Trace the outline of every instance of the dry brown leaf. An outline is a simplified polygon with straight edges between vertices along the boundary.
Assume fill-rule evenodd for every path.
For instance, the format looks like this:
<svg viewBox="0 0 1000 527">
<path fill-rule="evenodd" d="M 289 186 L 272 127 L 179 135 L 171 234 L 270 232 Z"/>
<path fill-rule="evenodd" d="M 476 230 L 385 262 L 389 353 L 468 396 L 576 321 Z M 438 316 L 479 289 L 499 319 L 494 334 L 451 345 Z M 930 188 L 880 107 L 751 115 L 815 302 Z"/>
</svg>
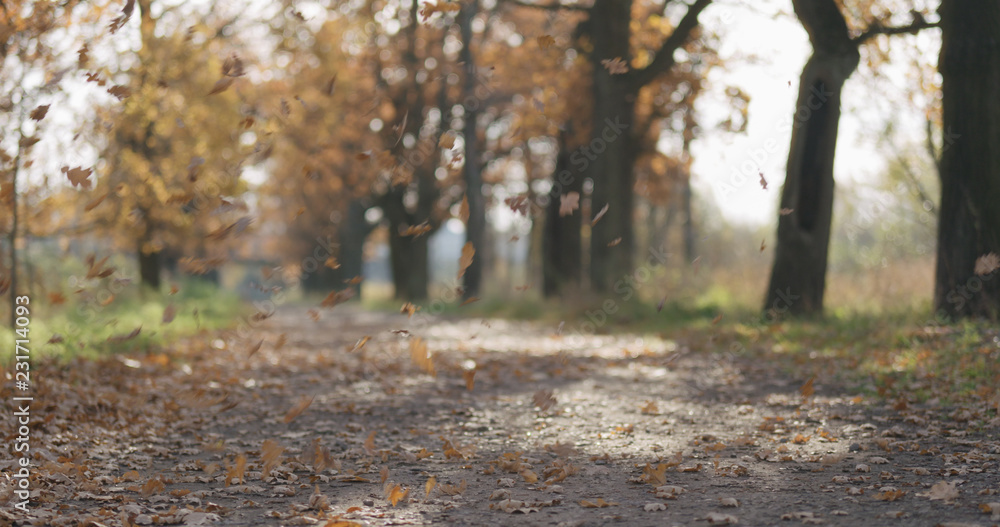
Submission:
<svg viewBox="0 0 1000 527">
<path fill-rule="evenodd" d="M 616 57 L 612 59 L 605 59 L 601 60 L 601 64 L 612 75 L 626 74 L 629 70 L 628 64 L 620 57 Z"/>
<path fill-rule="evenodd" d="M 813 376 L 804 383 L 799 389 L 800 393 L 803 398 L 810 398 L 815 392 L 813 384 L 816 376 Z"/>
<path fill-rule="evenodd" d="M 283 423 L 289 423 L 303 413 L 311 404 L 313 402 L 314 396 L 303 396 L 286 414 L 283 419 Z"/>
<path fill-rule="evenodd" d="M 412 362 L 427 373 L 436 377 L 436 373 L 431 354 L 428 349 L 426 342 L 419 337 L 415 337 L 410 342 L 410 353 Z"/>
<path fill-rule="evenodd" d="M 46 115 L 51 105 L 40 105 L 32 110 L 29 114 L 29 118 L 36 121 L 41 121 Z"/>
<path fill-rule="evenodd" d="M 928 492 L 919 495 L 929 498 L 931 500 L 951 501 L 958 498 L 960 493 L 956 487 L 957 483 L 956 481 L 947 482 L 945 481 L 940 481 L 932 486 Z"/>
<path fill-rule="evenodd" d="M 609 208 L 609 204 L 605 204 L 605 205 L 595 216 L 591 221 L 592 228 L 598 221 L 600 221 L 607 212 Z"/>
<path fill-rule="evenodd" d="M 169 324 L 174 320 L 176 312 L 176 308 L 174 304 L 170 302 L 165 308 L 162 317 L 162 324 Z"/>
<path fill-rule="evenodd" d="M 614 247 L 620 244 L 622 240 L 622 237 L 617 237 L 607 244 L 607 247 Z"/>
<path fill-rule="evenodd" d="M 472 265 L 475 253 L 475 248 L 471 242 L 466 242 L 462 249 L 459 263 L 458 278 L 462 278 L 469 266 Z"/>
<path fill-rule="evenodd" d="M 371 340 L 372 336 L 364 336 L 356 342 L 352 349 L 349 350 L 349 352 L 353 352 L 361 350 L 367 342 Z"/>
<path fill-rule="evenodd" d="M 615 502 L 607 502 L 602 498 L 598 498 L 592 502 L 588 500 L 580 500 L 580 505 L 586 508 L 602 508 L 619 505 Z"/>
<path fill-rule="evenodd" d="M 761 187 L 762 186 L 763 190 L 767 190 L 767 184 L 768 184 L 764 176 L 762 171 L 759 171 L 760 183 Z"/>
<path fill-rule="evenodd" d="M 284 447 L 280 446 L 275 440 L 268 439 L 263 442 L 261 449 L 261 457 L 263 464 L 261 471 L 261 479 L 266 480 L 269 476 L 271 471 L 279 464 L 281 455 L 284 451 Z"/>
<path fill-rule="evenodd" d="M 396 507 L 399 502 L 404 500 L 408 497 L 410 490 L 409 488 L 404 488 L 400 485 L 396 483 L 387 493 L 387 499 L 393 507 Z"/>
<path fill-rule="evenodd" d="M 85 169 L 79 166 L 71 168 L 65 165 L 61 170 L 65 174 L 74 188 L 78 186 L 85 190 L 91 188 L 91 182 L 89 178 L 92 172 L 91 168 Z"/>
<path fill-rule="evenodd" d="M 366 454 L 370 456 L 374 456 L 376 452 L 375 451 L 375 441 L 376 431 L 372 431 L 363 444 L 363 448 Z"/>
<path fill-rule="evenodd" d="M 555 44 L 555 38 L 550 35 L 545 34 L 535 38 L 538 44 L 541 49 L 547 49 Z"/>
<path fill-rule="evenodd" d="M 472 369 L 463 371 L 463 378 L 465 382 L 467 391 L 472 391 L 474 387 L 476 370 Z"/>
<path fill-rule="evenodd" d="M 431 476 L 425 484 L 425 497 L 429 497 L 430 494 L 436 485 L 436 477 Z"/>
</svg>

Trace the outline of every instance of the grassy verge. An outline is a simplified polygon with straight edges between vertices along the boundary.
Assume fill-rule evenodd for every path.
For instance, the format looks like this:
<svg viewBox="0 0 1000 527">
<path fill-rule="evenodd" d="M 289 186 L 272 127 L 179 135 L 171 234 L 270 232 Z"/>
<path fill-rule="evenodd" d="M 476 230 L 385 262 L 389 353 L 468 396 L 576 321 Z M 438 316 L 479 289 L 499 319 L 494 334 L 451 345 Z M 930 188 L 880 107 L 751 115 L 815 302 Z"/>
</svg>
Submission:
<svg viewBox="0 0 1000 527">
<path fill-rule="evenodd" d="M 66 300 L 32 297 L 29 338 L 32 356 L 46 356 L 66 359 L 78 356 L 92 358 L 114 353 L 133 352 L 157 352 L 172 341 L 207 330 L 229 327 L 237 322 L 237 317 L 248 309 L 237 296 L 221 290 L 211 284 L 201 281 L 183 282 L 175 294 L 158 294 L 132 287 L 102 302 L 100 296 L 88 300 L 73 298 Z M 9 327 L 0 328 L 0 347 L 4 352 L 0 357 L 0 362 L 9 363 L 13 358 L 14 341 L 17 337 Z M 138 329 L 138 334 L 131 336 Z"/>
</svg>

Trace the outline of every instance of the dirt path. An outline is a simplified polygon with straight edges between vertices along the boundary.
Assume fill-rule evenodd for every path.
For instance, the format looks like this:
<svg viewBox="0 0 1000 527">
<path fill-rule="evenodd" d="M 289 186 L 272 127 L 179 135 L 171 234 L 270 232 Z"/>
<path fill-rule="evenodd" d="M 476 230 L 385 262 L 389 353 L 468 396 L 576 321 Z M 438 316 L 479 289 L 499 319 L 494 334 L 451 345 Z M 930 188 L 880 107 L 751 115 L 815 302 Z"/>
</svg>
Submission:
<svg viewBox="0 0 1000 527">
<path fill-rule="evenodd" d="M 1000 515 L 1000 459 L 999 422 L 976 408 L 876 406 L 817 380 L 810 398 L 799 392 L 809 373 L 782 373 L 784 364 L 714 353 L 724 345 L 696 336 L 665 338 L 624 335 L 572 339 L 555 335 L 556 328 L 506 321 L 428 319 L 359 312 L 339 306 L 316 321 L 303 309 L 282 310 L 246 343 L 214 336 L 192 338 L 170 353 L 40 370 L 32 410 L 32 496 L 28 514 L 15 508 L 17 479 L 0 478 L 1 525 L 353 525 L 544 525 L 761 525 L 819 523 L 826 525 L 997 525 Z M 0 429 L 11 444 L 16 433 L 9 408 Z M 18 470 L 10 449 L 0 459 L 4 476 Z"/>
</svg>

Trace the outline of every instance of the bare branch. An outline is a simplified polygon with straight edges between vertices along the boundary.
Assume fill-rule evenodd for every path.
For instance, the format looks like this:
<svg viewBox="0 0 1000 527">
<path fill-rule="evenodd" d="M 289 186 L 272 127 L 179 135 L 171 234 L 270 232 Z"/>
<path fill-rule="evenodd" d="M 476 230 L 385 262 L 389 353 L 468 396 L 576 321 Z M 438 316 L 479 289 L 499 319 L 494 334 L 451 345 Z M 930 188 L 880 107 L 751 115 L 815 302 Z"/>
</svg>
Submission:
<svg viewBox="0 0 1000 527">
<path fill-rule="evenodd" d="M 713 0 L 697 0 L 688 9 L 686 13 L 672 33 L 664 42 L 656 53 L 652 61 L 644 68 L 640 70 L 635 70 L 632 77 L 633 87 L 638 89 L 652 81 L 657 76 L 671 69 L 675 65 L 674 52 L 687 41 L 691 32 L 698 26 L 698 16 Z"/>
<path fill-rule="evenodd" d="M 562 10 L 569 11 L 574 11 L 585 12 L 590 10 L 590 6 L 585 6 L 578 4 L 563 4 L 556 0 L 555 2 L 547 4 L 538 4 L 521 0 L 505 0 L 507 3 L 522 7 L 526 7 L 547 10 L 558 11 Z"/>
<path fill-rule="evenodd" d="M 852 38 L 852 42 L 859 46 L 878 35 L 916 34 L 921 30 L 930 28 L 939 27 L 939 22 L 927 22 L 921 13 L 915 11 L 912 12 L 913 20 L 909 25 L 896 27 L 885 27 L 876 22 L 873 25 L 856 37 Z"/>
</svg>

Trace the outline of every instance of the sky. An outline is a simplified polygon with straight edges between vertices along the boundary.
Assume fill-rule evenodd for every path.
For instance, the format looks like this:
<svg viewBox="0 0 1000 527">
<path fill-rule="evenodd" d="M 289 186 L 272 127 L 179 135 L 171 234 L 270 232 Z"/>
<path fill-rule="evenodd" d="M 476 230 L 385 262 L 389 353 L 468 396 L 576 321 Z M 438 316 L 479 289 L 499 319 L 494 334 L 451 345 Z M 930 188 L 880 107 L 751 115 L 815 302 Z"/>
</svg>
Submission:
<svg viewBox="0 0 1000 527">
<path fill-rule="evenodd" d="M 775 222 L 792 130 L 787 124 L 794 113 L 801 71 L 811 52 L 807 34 L 791 13 L 790 1 L 756 3 L 754 9 L 733 5 L 715 4 L 703 13 L 702 22 L 721 27 L 723 57 L 752 54 L 760 57 L 760 61 L 730 60 L 726 71 L 717 70 L 711 80 L 717 92 L 728 84 L 738 86 L 751 97 L 747 134 L 725 134 L 714 132 L 705 135 L 692 145 L 694 157 L 692 185 L 697 193 L 716 202 L 724 217 L 731 222 L 761 226 Z M 889 112 L 905 123 L 922 123 L 922 112 L 912 109 L 907 112 L 904 105 L 890 109 L 884 104 L 868 103 L 872 95 L 870 85 L 857 71 L 845 84 L 834 171 L 837 184 L 871 184 L 885 169 L 884 153 L 878 149 L 868 131 L 884 122 Z M 717 122 L 719 101 L 710 101 L 698 108 L 706 123 Z M 893 82 L 906 83 L 906 78 L 891 70 L 878 86 L 890 85 L 887 96 L 891 96 Z M 756 171 L 744 178 L 738 173 L 752 166 L 758 168 L 768 182 L 767 191 L 761 187 Z M 936 51 L 933 32 L 922 36 L 925 49 Z M 911 140 L 922 141 L 921 126 L 903 126 L 912 133 Z M 773 6 L 782 7 L 788 14 L 775 17 L 765 11 Z M 908 45 L 899 39 L 897 46 Z"/>
</svg>

